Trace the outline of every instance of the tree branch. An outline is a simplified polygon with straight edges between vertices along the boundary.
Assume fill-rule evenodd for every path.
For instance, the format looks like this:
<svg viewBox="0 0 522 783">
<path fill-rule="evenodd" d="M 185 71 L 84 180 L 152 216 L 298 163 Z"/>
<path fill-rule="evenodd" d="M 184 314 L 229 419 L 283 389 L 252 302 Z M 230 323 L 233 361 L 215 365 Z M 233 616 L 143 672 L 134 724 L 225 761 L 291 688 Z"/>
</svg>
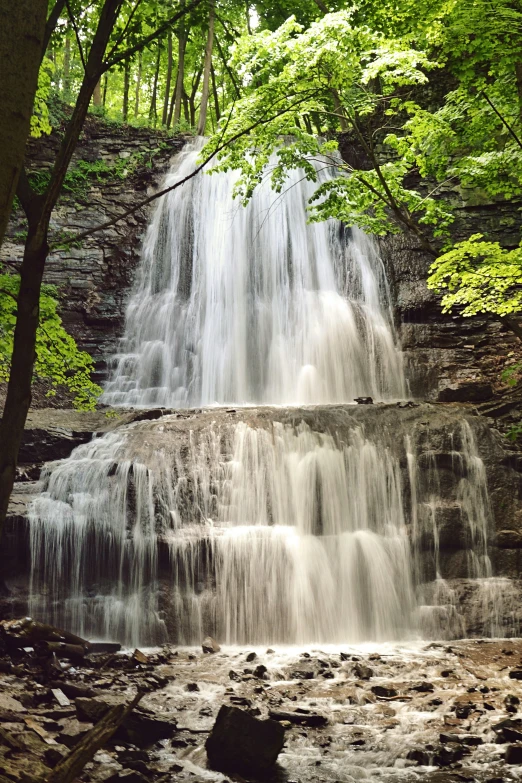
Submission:
<svg viewBox="0 0 522 783">
<path fill-rule="evenodd" d="M 68 16 L 74 31 L 81 60 L 82 62 L 84 73 L 86 70 L 86 64 L 82 46 L 78 28 L 73 14 L 71 9 L 69 0 L 65 0 L 65 4 L 67 8 Z"/>
<path fill-rule="evenodd" d="M 16 295 L 15 295 L 11 292 L 5 289 L 0 288 L 0 294 L 7 296 L 11 298 L 18 304 L 18 299 Z"/>
<path fill-rule="evenodd" d="M 109 52 L 107 56 L 108 60 L 112 56 L 119 46 L 124 39 L 126 34 L 134 15 L 142 1 L 143 0 L 137 0 L 131 12 L 123 30 L 121 34 L 118 38 Z"/>
<path fill-rule="evenodd" d="M 181 9 L 175 14 L 162 24 L 152 33 L 141 40 L 134 45 L 121 52 L 110 59 L 106 60 L 102 68 L 100 76 L 115 65 L 131 57 L 159 37 L 165 32 L 177 21 L 196 8 L 203 0 L 194 0 L 189 5 Z"/>
<path fill-rule="evenodd" d="M 66 247 L 71 244 L 81 241 L 95 233 L 109 228 L 157 199 L 182 186 L 193 178 L 224 149 L 232 144 L 240 138 L 252 132 L 255 128 L 270 122 L 275 118 L 294 110 L 296 106 L 309 99 L 312 95 L 308 94 L 291 106 L 284 109 L 269 117 L 264 117 L 253 123 L 248 127 L 236 133 L 227 141 L 219 144 L 194 171 L 171 186 L 156 193 L 129 209 L 119 216 L 73 237 L 70 242 L 60 243 L 60 248 Z M 221 135 L 223 137 L 232 115 L 233 106 Z M 51 246 L 51 249 L 56 249 L 56 246 Z"/>
<path fill-rule="evenodd" d="M 241 98 L 241 93 L 238 86 L 232 71 L 229 67 L 227 62 L 226 57 L 217 36 L 215 36 L 215 41 L 220 57 L 235 90 L 237 98 Z"/>
<path fill-rule="evenodd" d="M 514 130 L 511 126 L 503 116 L 497 109 L 488 96 L 484 90 L 481 90 L 482 93 L 487 102 L 515 140 L 518 146 L 522 148 L 522 142 Z"/>
<path fill-rule="evenodd" d="M 42 47 L 42 60 L 43 60 L 49 44 L 52 35 L 59 19 L 65 6 L 65 0 L 56 0 L 55 4 L 47 20 L 44 35 Z"/>
</svg>

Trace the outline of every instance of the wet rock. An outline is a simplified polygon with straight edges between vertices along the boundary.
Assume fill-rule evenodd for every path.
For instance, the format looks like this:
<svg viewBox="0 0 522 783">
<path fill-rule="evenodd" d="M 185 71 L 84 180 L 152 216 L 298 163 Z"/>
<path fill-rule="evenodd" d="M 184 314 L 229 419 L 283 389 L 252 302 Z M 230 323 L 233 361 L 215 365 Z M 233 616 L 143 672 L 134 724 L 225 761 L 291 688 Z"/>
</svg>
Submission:
<svg viewBox="0 0 522 783">
<path fill-rule="evenodd" d="M 267 667 L 262 664 L 260 664 L 254 669 L 253 673 L 256 678 L 260 679 L 264 679 L 266 675 L 267 671 Z"/>
<path fill-rule="evenodd" d="M 385 698 L 391 698 L 397 696 L 398 694 L 397 690 L 389 686 L 376 685 L 371 688 L 372 693 L 378 697 Z"/>
<path fill-rule="evenodd" d="M 116 773 L 105 780 L 105 783 L 147 783 L 150 779 L 149 777 L 136 770 L 126 769 Z"/>
<path fill-rule="evenodd" d="M 522 669 L 516 669 L 509 672 L 509 679 L 522 680 Z"/>
<path fill-rule="evenodd" d="M 509 694 L 504 698 L 504 703 L 508 712 L 512 713 L 516 713 L 520 704 L 520 700 L 518 696 Z"/>
<path fill-rule="evenodd" d="M 430 693 L 434 691 L 434 685 L 430 682 L 427 681 L 411 686 L 410 689 L 419 693 Z"/>
<path fill-rule="evenodd" d="M 202 649 L 204 653 L 210 654 L 219 652 L 221 649 L 220 645 L 218 644 L 216 640 L 209 636 L 204 639 L 202 643 Z"/>
<path fill-rule="evenodd" d="M 314 679 L 315 675 L 315 671 L 311 669 L 301 669 L 297 670 L 293 670 L 290 674 L 290 679 L 299 680 L 303 680 Z"/>
<path fill-rule="evenodd" d="M 241 681 L 241 679 L 242 679 L 240 674 L 233 670 L 230 670 L 229 673 L 229 678 L 234 681 Z"/>
<path fill-rule="evenodd" d="M 247 662 L 252 662 L 257 659 L 257 655 L 255 652 L 251 652 L 247 654 L 246 659 Z"/>
<path fill-rule="evenodd" d="M 455 743 L 464 745 L 472 747 L 473 746 L 478 746 L 483 744 L 483 740 L 481 737 L 474 735 L 465 735 L 450 733 L 440 733 L 440 742 L 443 744 L 451 743 Z"/>
<path fill-rule="evenodd" d="M 373 671 L 370 667 L 365 665 L 361 663 L 356 663 L 352 669 L 353 673 L 358 679 L 363 680 L 369 680 L 373 675 Z"/>
<path fill-rule="evenodd" d="M 199 692 L 200 690 L 199 685 L 194 682 L 190 682 L 192 683 L 187 683 L 186 687 L 185 685 L 187 691 L 190 692 Z"/>
<path fill-rule="evenodd" d="M 129 742 L 140 748 L 146 748 L 153 745 L 163 739 L 170 739 L 174 734 L 177 728 L 176 722 L 149 715 L 139 711 L 134 711 L 126 719 L 115 735 L 115 739 L 124 742 Z M 75 701 L 78 717 L 82 719 L 88 719 L 94 723 L 98 722 L 115 704 L 125 701 L 124 697 L 116 694 L 107 699 L 99 698 L 77 698 Z"/>
<path fill-rule="evenodd" d="M 303 709 L 293 712 L 289 712 L 277 710 L 269 710 L 269 717 L 277 721 L 288 722 L 297 725 L 313 727 L 322 727 L 328 723 L 328 719 L 323 714 L 315 713 Z"/>
<path fill-rule="evenodd" d="M 70 748 L 74 747 L 83 737 L 88 731 L 93 728 L 93 723 L 85 722 L 81 722 L 74 718 L 61 721 L 61 729 L 58 734 L 57 738 L 60 743 Z"/>
<path fill-rule="evenodd" d="M 437 766 L 448 766 L 461 760 L 465 754 L 466 750 L 458 743 L 447 743 L 436 748 L 433 757 L 433 763 Z"/>
<path fill-rule="evenodd" d="M 438 402 L 480 402 L 491 398 L 493 394 L 492 385 L 486 382 L 473 381 L 451 384 L 440 390 L 438 397 Z"/>
<path fill-rule="evenodd" d="M 522 743 L 518 743 L 520 744 L 509 745 L 506 749 L 505 759 L 507 764 L 522 764 Z"/>
<path fill-rule="evenodd" d="M 426 750 L 422 748 L 414 748 L 409 750 L 406 756 L 407 760 L 413 761 L 422 766 L 430 766 L 432 757 L 433 754 Z"/>
<path fill-rule="evenodd" d="M 267 771 L 273 767 L 284 744 L 284 730 L 276 720 L 260 720 L 237 708 L 222 705 L 213 728 L 205 744 L 209 763 L 212 768 L 224 772 L 237 772 L 241 774 L 254 774 Z"/>
</svg>

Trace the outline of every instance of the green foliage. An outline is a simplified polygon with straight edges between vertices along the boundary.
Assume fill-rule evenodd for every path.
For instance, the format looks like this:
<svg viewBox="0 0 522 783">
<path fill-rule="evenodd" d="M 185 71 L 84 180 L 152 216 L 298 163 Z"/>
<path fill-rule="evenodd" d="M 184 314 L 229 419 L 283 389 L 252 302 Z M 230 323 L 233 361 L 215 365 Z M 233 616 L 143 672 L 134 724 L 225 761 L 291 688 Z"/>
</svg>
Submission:
<svg viewBox="0 0 522 783">
<path fill-rule="evenodd" d="M 457 243 L 453 248 L 438 258 L 431 266 L 428 286 L 433 290 L 444 293 L 442 300 L 443 312 L 451 312 L 454 307 L 458 307 L 460 315 L 467 317 L 482 313 L 490 313 L 501 317 L 522 311 L 522 242 L 520 247 L 510 250 L 503 249 L 497 242 L 485 242 L 481 234 L 475 234 L 465 241 Z"/>
<path fill-rule="evenodd" d="M 44 58 L 39 71 L 38 80 L 38 84 L 34 103 L 33 112 L 30 122 L 30 136 L 38 138 L 44 134 L 50 134 L 52 129 L 50 122 L 49 113 L 47 102 L 50 96 L 52 85 L 52 78 L 54 70 L 54 66 L 51 60 Z"/>
<path fill-rule="evenodd" d="M 35 377 L 50 380 L 53 386 L 48 396 L 56 395 L 56 387 L 62 386 L 74 395 L 74 404 L 77 409 L 93 410 L 101 390 L 91 379 L 94 362 L 88 353 L 79 350 L 74 340 L 65 330 L 58 312 L 58 302 L 56 298 L 56 289 L 52 286 L 43 286 L 40 300 L 40 325 L 37 333 L 36 356 L 34 371 Z M 19 287 L 19 276 L 2 273 L 0 277 L 0 380 L 4 381 L 8 380 L 16 316 L 16 299 Z"/>
</svg>

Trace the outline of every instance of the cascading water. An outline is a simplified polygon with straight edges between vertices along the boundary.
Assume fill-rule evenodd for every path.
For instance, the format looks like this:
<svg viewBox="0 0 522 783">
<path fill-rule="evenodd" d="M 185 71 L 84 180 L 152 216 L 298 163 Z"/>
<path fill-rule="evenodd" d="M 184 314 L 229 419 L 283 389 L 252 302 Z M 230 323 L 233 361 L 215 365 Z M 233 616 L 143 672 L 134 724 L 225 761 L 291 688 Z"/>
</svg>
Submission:
<svg viewBox="0 0 522 783">
<path fill-rule="evenodd" d="M 403 398 L 405 390 L 401 359 L 391 327 L 386 276 L 373 242 L 356 229 L 348 233 L 338 221 L 306 225 L 306 205 L 315 188 L 297 171 L 291 174 L 284 197 L 277 197 L 267 182 L 257 189 L 249 206 L 243 209 L 232 197 L 235 174 L 200 175 L 160 200 L 147 234 L 137 283 L 129 303 L 123 344 L 102 401 L 112 405 L 186 407 L 217 404 L 307 404 L 349 402 L 364 394 L 379 399 Z M 194 170 L 201 142 L 196 142 L 184 152 L 164 185 L 170 186 Z M 321 180 L 331 175 L 331 168 L 322 167 Z"/>
<path fill-rule="evenodd" d="M 75 450 L 69 459 L 48 465 L 42 476 L 42 491 L 30 511 L 32 567 L 30 612 L 86 636 L 104 636 L 128 643 L 197 642 L 208 632 L 229 643 L 282 642 L 347 642 L 409 638 L 425 629 L 434 636 L 464 631 L 465 624 L 441 574 L 439 542 L 447 508 L 459 522 L 467 575 L 491 583 L 487 551 L 489 515 L 485 473 L 469 423 L 451 413 L 442 424 L 452 433 L 450 445 L 431 444 L 423 415 L 392 406 L 341 405 L 310 408 L 223 408 L 174 414 L 124 427 Z M 129 304 L 122 352 L 117 358 L 103 399 L 115 405 L 185 407 L 207 405 L 350 403 L 356 395 L 388 400 L 403 396 L 405 383 L 391 324 L 386 279 L 373 242 L 356 230 L 348 233 L 337 223 L 306 225 L 305 205 L 312 187 L 295 172 L 285 197 L 280 199 L 264 183 L 246 210 L 232 200 L 233 175 L 202 176 L 160 200 L 147 235 L 137 283 Z M 184 176 L 195 165 L 198 144 L 182 155 L 166 184 Z M 500 619 L 499 589 L 488 595 L 484 613 Z M 442 460 L 448 454 L 456 482 L 441 489 Z M 431 591 L 418 589 L 425 581 L 436 587 Z M 501 619 L 489 624 L 492 631 L 501 627 Z"/>
</svg>

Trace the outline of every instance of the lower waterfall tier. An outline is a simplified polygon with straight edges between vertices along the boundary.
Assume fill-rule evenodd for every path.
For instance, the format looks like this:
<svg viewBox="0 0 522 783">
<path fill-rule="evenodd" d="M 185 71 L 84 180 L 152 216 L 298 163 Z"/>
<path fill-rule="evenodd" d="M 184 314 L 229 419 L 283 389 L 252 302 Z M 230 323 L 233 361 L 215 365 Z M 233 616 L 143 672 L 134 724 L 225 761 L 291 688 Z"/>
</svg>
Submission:
<svg viewBox="0 0 522 783">
<path fill-rule="evenodd" d="M 513 513 L 520 477 L 507 465 L 501 444 L 480 418 L 432 406 L 342 406 L 301 408 L 214 409 L 171 414 L 121 427 L 76 449 L 69 459 L 49 464 L 42 475 L 42 490 L 30 510 L 31 576 L 30 613 L 88 637 L 109 637 L 132 645 L 170 641 L 193 644 L 209 633 L 226 643 L 339 643 L 406 639 L 422 635 L 434 637 L 513 634 L 518 627 L 516 588 L 509 580 L 494 578 L 490 552 L 497 528 Z"/>
</svg>

